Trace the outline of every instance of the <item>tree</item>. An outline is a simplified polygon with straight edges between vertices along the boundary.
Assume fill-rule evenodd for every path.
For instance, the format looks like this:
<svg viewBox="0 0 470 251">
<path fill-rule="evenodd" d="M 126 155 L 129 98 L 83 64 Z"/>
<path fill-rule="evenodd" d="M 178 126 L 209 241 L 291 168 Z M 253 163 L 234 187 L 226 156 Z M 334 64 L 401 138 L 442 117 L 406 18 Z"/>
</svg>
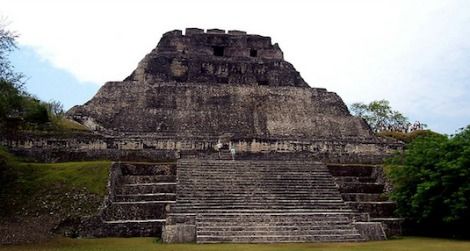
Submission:
<svg viewBox="0 0 470 251">
<path fill-rule="evenodd" d="M 13 32 L 7 30 L 3 20 L 0 20 L 0 131 L 4 132 L 7 136 L 11 136 L 15 134 L 20 127 L 24 127 L 28 129 L 35 128 L 40 125 L 50 122 L 49 113 L 49 106 L 52 112 L 59 112 L 60 106 L 57 102 L 52 103 L 49 105 L 35 98 L 23 89 L 23 75 L 14 71 L 14 68 L 8 58 L 9 53 L 13 51 L 16 47 L 16 41 L 17 35 Z"/>
<path fill-rule="evenodd" d="M 381 100 L 377 101 L 373 101 L 368 104 L 360 103 L 354 103 L 349 107 L 353 115 L 363 118 L 370 126 L 374 132 L 385 131 L 401 131 L 406 132 L 414 130 L 420 130 L 427 126 L 419 122 L 415 122 L 415 124 L 411 124 L 408 119 L 404 115 L 397 111 L 392 110 L 389 101 L 385 100 Z"/>
<path fill-rule="evenodd" d="M 15 72 L 14 68 L 9 60 L 8 56 L 10 52 L 17 48 L 16 45 L 16 39 L 18 36 L 15 32 L 9 31 L 6 26 L 6 19 L 0 19 L 0 80 L 6 81 L 12 85 L 16 88 L 20 90 L 22 89 L 24 76 L 20 73 Z"/>
<path fill-rule="evenodd" d="M 470 221 L 470 126 L 450 138 L 444 135 L 430 134 L 417 138 L 406 146 L 405 151 L 387 161 L 388 173 L 394 187 L 391 198 L 397 202 L 397 213 L 406 218 L 409 225 L 422 233 L 432 234 L 426 230 L 435 231 L 441 229 L 437 232 L 470 237 L 467 227 Z"/>
</svg>

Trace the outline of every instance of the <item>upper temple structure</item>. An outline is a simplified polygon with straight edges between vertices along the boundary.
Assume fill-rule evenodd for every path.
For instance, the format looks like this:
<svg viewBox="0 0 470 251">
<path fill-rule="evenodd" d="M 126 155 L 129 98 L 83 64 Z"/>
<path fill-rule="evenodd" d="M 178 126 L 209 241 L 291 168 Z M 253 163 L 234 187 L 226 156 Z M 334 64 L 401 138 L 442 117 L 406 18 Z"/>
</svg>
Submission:
<svg viewBox="0 0 470 251">
<path fill-rule="evenodd" d="M 204 136 L 219 136 L 228 134 L 232 137 L 250 139 L 254 137 L 273 138 L 329 139 L 376 140 L 368 126 L 362 119 L 351 116 L 346 106 L 338 95 L 321 88 L 311 88 L 290 63 L 285 61 L 279 45 L 272 43 L 270 38 L 257 35 L 249 35 L 241 31 L 226 31 L 215 29 L 204 31 L 200 29 L 189 28 L 184 35 L 178 30 L 165 33 L 156 48 L 143 59 L 135 70 L 122 82 L 107 82 L 92 99 L 84 105 L 72 108 L 68 113 L 70 117 L 94 130 L 109 134 L 124 133 L 153 135 Z"/>
<path fill-rule="evenodd" d="M 247 34 L 242 31 L 206 30 L 190 28 L 184 32 L 177 30 L 165 33 L 155 49 L 144 57 L 133 72 L 122 81 L 107 82 L 90 101 L 69 110 L 65 116 L 91 129 L 77 134 L 39 135 L 22 135 L 2 142 L 14 152 L 44 161 L 107 159 L 117 160 L 110 169 L 107 196 L 99 215 L 80 221 L 79 235 L 96 237 L 113 236 L 156 236 L 169 243 L 180 242 L 214 243 L 225 242 L 297 242 L 382 240 L 401 233 L 400 218 L 394 218 L 395 203 L 386 196 L 388 186 L 381 165 L 385 157 L 402 148 L 402 143 L 376 136 L 363 119 L 351 115 L 347 107 L 338 95 L 323 88 L 310 87 L 292 65 L 285 61 L 282 49 L 268 37 Z"/>
</svg>

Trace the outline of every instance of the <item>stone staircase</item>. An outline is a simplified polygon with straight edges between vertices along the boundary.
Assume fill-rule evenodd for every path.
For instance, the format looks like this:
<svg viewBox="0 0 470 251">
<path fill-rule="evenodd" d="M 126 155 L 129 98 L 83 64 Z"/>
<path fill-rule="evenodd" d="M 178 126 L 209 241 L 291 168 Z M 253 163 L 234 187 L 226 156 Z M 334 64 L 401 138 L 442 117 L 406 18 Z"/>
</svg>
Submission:
<svg viewBox="0 0 470 251">
<path fill-rule="evenodd" d="M 220 151 L 221 152 L 217 153 L 217 159 L 220 160 L 232 160 L 232 156 L 230 150 L 228 149 L 220 149 Z"/>
<path fill-rule="evenodd" d="M 370 222 L 381 222 L 387 237 L 401 235 L 401 223 L 404 219 L 393 216 L 396 208 L 395 202 L 389 200 L 386 194 L 386 182 L 384 176 L 382 167 L 371 165 L 359 165 L 329 164 L 328 168 L 334 177 L 337 184 L 339 185 L 342 197 L 351 208 L 357 212 L 370 214 Z"/>
<path fill-rule="evenodd" d="M 292 161 L 249 161 L 185 159 L 178 161 L 177 190 L 176 204 L 172 205 L 168 215 L 166 229 L 163 238 L 165 242 L 178 242 L 195 241 L 199 243 L 209 243 L 232 242 L 249 243 L 343 241 L 360 241 L 365 239 L 356 228 L 355 221 L 367 221 L 369 215 L 358 213 L 344 202 L 331 174 L 326 166 L 318 162 Z"/>
<path fill-rule="evenodd" d="M 161 236 L 162 228 L 166 220 L 166 212 L 170 204 L 175 203 L 176 195 L 176 164 L 134 163 L 114 163 L 112 167 L 108 188 L 109 194 L 104 207 L 97 218 L 88 222 L 86 236 L 101 237 L 108 237 L 112 236 L 121 237 L 150 236 Z"/>
</svg>

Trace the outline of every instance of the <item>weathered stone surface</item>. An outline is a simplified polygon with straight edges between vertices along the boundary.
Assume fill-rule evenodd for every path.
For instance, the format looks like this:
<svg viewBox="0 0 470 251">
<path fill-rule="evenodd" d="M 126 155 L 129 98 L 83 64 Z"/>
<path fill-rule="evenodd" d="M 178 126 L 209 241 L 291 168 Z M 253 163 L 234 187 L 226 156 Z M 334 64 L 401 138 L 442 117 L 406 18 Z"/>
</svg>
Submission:
<svg viewBox="0 0 470 251">
<path fill-rule="evenodd" d="M 367 240 L 382 240 L 386 239 L 386 236 L 383 228 L 381 223 L 377 222 L 356 222 L 354 224 L 356 228 L 361 235 L 361 236 Z"/>
<path fill-rule="evenodd" d="M 241 31 L 230 31 L 212 30 L 208 32 L 195 28 L 188 28 L 185 35 L 180 31 L 172 31 L 164 34 L 157 47 L 142 60 L 135 71 L 124 81 L 106 83 L 92 99 L 83 105 L 72 108 L 66 115 L 91 129 L 92 133 L 77 135 L 54 135 L 24 134 L 12 139 L 5 139 L 0 134 L 0 143 L 9 147 L 13 152 L 44 161 L 59 161 L 100 159 L 153 161 L 160 160 L 176 160 L 180 155 L 212 158 L 217 142 L 226 137 L 225 146 L 234 146 L 240 159 L 312 159 L 333 163 L 379 163 L 395 150 L 402 148 L 401 144 L 375 136 L 364 121 L 350 115 L 348 109 L 339 96 L 322 88 L 310 88 L 291 64 L 284 61 L 282 52 L 277 44 L 272 44 L 270 38 L 256 35 L 249 35 Z"/>
<path fill-rule="evenodd" d="M 395 206 L 384 198 L 384 178 L 376 175 L 377 167 L 338 165 L 328 170 L 323 163 L 380 163 L 395 150 L 402 148 L 402 144 L 375 136 L 363 120 L 352 116 L 339 96 L 322 88 L 310 88 L 292 65 L 284 60 L 283 53 L 277 44 L 272 44 L 270 38 L 257 35 L 248 35 L 243 31 L 189 28 L 184 32 L 177 30 L 165 33 L 155 49 L 148 54 L 125 80 L 106 83 L 90 101 L 67 112 L 67 116 L 89 128 L 91 133 L 58 135 L 24 134 L 9 138 L 0 137 L 0 144 L 8 146 L 13 152 L 42 161 L 56 161 L 102 159 L 141 161 L 164 161 L 180 159 L 177 173 L 174 165 L 127 164 L 120 166 L 113 165 L 108 188 L 110 192 L 99 215 L 83 221 L 82 236 L 160 236 L 164 227 L 163 240 L 167 242 L 280 242 L 355 241 L 384 238 L 382 227 L 388 235 L 399 233 L 400 221 L 390 217 Z M 214 161 L 214 159 L 231 159 L 230 148 L 236 148 L 236 161 Z M 224 151 L 221 156 L 215 149 L 218 142 L 222 142 Z"/>
<path fill-rule="evenodd" d="M 277 44 L 272 44 L 270 38 L 256 35 L 247 35 L 239 31 L 232 31 L 228 34 L 221 30 L 213 29 L 204 34 L 198 29 L 193 28 L 187 30 L 184 36 L 181 31 L 174 31 L 164 34 L 157 47 L 142 60 L 135 71 L 122 82 L 107 82 L 94 97 L 84 105 L 75 107 L 68 112 L 69 116 L 95 130 L 111 133 L 121 132 L 134 133 L 152 133 L 158 135 L 176 135 L 181 136 L 208 135 L 217 136 L 228 133 L 235 137 L 254 137 L 258 136 L 291 137 L 358 139 L 377 140 L 365 122 L 350 115 L 346 106 L 338 95 L 321 88 L 310 88 L 291 64 L 284 61 L 282 52 Z"/>
<path fill-rule="evenodd" d="M 157 86 L 141 86 L 142 82 L 117 82 L 105 84 L 90 102 L 81 107 L 73 108 L 70 112 L 74 118 L 82 121 L 93 120 L 97 127 L 104 130 L 109 129 L 113 131 L 163 134 L 175 134 L 179 136 L 206 135 L 221 135 L 225 133 L 230 133 L 236 137 L 253 137 L 260 136 L 283 137 L 305 137 L 322 139 L 333 138 L 354 138 L 374 140 L 375 138 L 364 121 L 349 115 L 347 108 L 337 95 L 321 89 L 286 87 L 259 87 L 235 85 L 223 86 L 209 86 L 203 85 L 191 86 L 184 84 L 168 84 Z"/>
<path fill-rule="evenodd" d="M 304 161 L 210 160 L 182 159 L 177 162 L 178 168 L 177 176 L 178 186 L 176 203 L 170 207 L 163 234 L 165 242 L 179 242 L 196 241 L 200 243 L 239 242 L 250 243 L 283 242 L 353 241 L 359 241 L 367 239 L 384 239 L 381 223 L 373 222 L 359 230 L 352 222 L 369 220 L 368 215 L 355 213 L 341 198 L 340 192 L 326 166 L 318 162 Z M 195 226 L 195 232 L 191 231 Z"/>
<path fill-rule="evenodd" d="M 343 198 L 348 206 L 357 212 L 367 214 L 371 222 L 375 222 L 381 225 L 383 229 L 377 232 L 373 223 L 358 223 L 356 227 L 368 240 L 373 240 L 379 236 L 380 231 L 384 232 L 387 238 L 401 234 L 401 224 L 404 219 L 393 216 L 396 208 L 396 204 L 388 199 L 387 181 L 384 177 L 383 168 L 380 166 L 372 165 L 330 164 L 328 166 L 330 173 L 332 173 L 338 186 Z"/>
<path fill-rule="evenodd" d="M 180 243 L 195 242 L 196 240 L 196 225 L 192 225 L 180 224 L 168 225 L 169 224 L 165 225 L 162 237 L 163 242 L 168 243 Z"/>
<path fill-rule="evenodd" d="M 117 236 L 121 237 L 152 236 L 161 236 L 162 228 L 165 224 L 166 214 L 170 204 L 174 203 L 176 199 L 176 168 L 175 164 L 165 163 L 161 164 L 143 163 L 121 163 L 119 162 L 112 165 L 107 186 L 108 194 L 105 199 L 102 208 L 97 216 L 83 219 L 79 231 L 79 235 L 85 237 L 108 237 Z"/>
</svg>

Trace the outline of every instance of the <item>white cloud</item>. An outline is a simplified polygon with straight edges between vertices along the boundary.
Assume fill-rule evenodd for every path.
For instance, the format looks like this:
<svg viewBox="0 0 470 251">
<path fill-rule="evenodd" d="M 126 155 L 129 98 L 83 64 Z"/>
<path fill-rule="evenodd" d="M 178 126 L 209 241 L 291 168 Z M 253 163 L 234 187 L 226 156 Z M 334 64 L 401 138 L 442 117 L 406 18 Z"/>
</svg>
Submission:
<svg viewBox="0 0 470 251">
<path fill-rule="evenodd" d="M 235 1 L 225 2 L 212 0 L 198 1 L 50 1 L 0 0 L 1 13 L 12 21 L 11 27 L 21 33 L 20 43 L 36 48 L 41 55 L 58 67 L 67 70 L 83 81 L 90 81 L 102 84 L 106 81 L 123 79 L 132 71 L 143 56 L 156 46 L 162 34 L 169 30 L 188 27 L 240 29 L 257 34 L 271 36 L 283 49 L 287 60 L 293 64 L 311 86 L 327 88 L 340 94 L 346 102 L 388 99 L 395 108 L 416 117 L 425 109 L 433 116 L 470 116 L 462 107 L 463 99 L 470 99 L 467 73 L 470 51 L 470 1 L 304 1 Z M 460 74 L 461 79 L 455 78 Z"/>
</svg>

